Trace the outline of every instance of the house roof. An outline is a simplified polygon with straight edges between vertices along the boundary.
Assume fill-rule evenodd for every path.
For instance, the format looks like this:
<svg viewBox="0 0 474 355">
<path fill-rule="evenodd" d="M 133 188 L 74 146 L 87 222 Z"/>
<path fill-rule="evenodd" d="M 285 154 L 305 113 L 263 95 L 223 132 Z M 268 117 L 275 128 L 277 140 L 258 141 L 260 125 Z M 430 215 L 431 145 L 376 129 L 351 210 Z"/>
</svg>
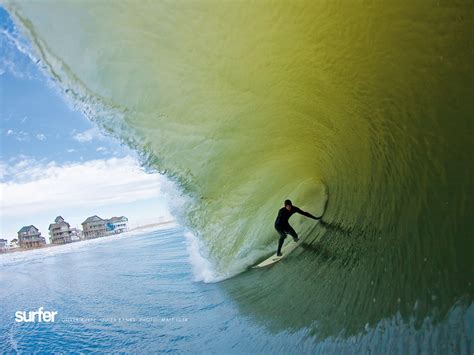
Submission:
<svg viewBox="0 0 474 355">
<path fill-rule="evenodd" d="M 93 216 L 89 217 L 83 222 L 81 223 L 83 224 L 92 222 L 97 221 L 102 221 L 104 220 L 96 215 Z"/>
<path fill-rule="evenodd" d="M 48 228 L 48 230 L 51 230 L 53 228 L 58 227 L 56 228 L 61 228 L 61 225 L 68 225 L 66 226 L 70 227 L 70 224 L 66 222 L 63 219 L 62 221 L 55 223 L 50 224 Z"/>
<path fill-rule="evenodd" d="M 35 226 L 31 225 L 28 225 L 30 226 L 25 226 L 21 228 L 18 232 L 19 233 L 23 233 L 27 232 L 32 228 L 34 228 L 37 232 L 38 230 Z"/>
<path fill-rule="evenodd" d="M 126 216 L 122 216 L 120 217 L 113 217 L 108 220 L 108 222 L 114 223 L 117 222 L 124 221 L 128 221 L 128 218 L 124 217 Z"/>
</svg>

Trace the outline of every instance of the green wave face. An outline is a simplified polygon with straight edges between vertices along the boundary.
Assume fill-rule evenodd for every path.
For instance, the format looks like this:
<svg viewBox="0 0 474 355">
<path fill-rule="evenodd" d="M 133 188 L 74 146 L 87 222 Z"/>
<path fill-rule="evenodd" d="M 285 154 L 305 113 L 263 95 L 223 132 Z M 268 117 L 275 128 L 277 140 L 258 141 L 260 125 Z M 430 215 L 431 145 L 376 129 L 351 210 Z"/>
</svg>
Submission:
<svg viewBox="0 0 474 355">
<path fill-rule="evenodd" d="M 185 210 L 188 223 L 204 242 L 214 266 L 221 275 L 235 275 L 276 247 L 277 236 L 272 227 L 276 213 L 285 198 L 316 215 L 322 213 L 328 196 L 323 225 L 315 227 L 313 221 L 293 216 L 292 223 L 309 244 L 298 263 L 305 280 L 298 279 L 298 271 L 292 269 L 291 281 L 278 279 L 276 270 L 265 274 L 268 282 L 288 282 L 292 289 L 305 289 L 304 295 L 325 308 L 313 308 L 291 324 L 298 328 L 328 311 L 327 334 L 336 334 L 351 321 L 354 332 L 404 308 L 403 315 L 421 314 L 422 318 L 436 310 L 441 317 L 461 298 L 468 306 L 472 299 L 473 252 L 472 193 L 473 39 L 473 13 L 471 4 L 415 1 L 407 2 L 304 1 L 292 2 L 129 2 L 111 3 L 54 2 L 48 6 L 35 2 L 12 2 L 6 5 L 27 31 L 53 76 L 80 102 L 120 113 L 105 120 L 101 115 L 90 115 L 109 131 L 148 154 L 150 165 L 176 179 L 192 200 Z M 248 313 L 265 313 L 250 298 L 251 289 L 237 299 Z"/>
</svg>

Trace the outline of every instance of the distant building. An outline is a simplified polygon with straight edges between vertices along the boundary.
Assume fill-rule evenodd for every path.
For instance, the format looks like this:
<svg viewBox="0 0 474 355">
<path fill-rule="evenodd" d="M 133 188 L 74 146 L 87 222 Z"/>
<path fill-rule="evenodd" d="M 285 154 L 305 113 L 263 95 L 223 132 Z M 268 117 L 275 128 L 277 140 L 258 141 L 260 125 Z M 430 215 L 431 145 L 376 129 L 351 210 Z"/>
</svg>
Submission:
<svg viewBox="0 0 474 355">
<path fill-rule="evenodd" d="M 128 231 L 128 218 L 123 216 L 119 217 L 113 217 L 107 220 L 106 226 L 108 235 L 109 234 L 117 234 L 122 233 Z"/>
<path fill-rule="evenodd" d="M 74 242 L 79 241 L 83 239 L 83 234 L 81 230 L 77 228 L 72 228 L 70 229 L 71 233 L 71 240 Z"/>
<path fill-rule="evenodd" d="M 0 252 L 5 252 L 8 248 L 8 241 L 5 239 L 0 239 Z"/>
<path fill-rule="evenodd" d="M 35 226 L 31 225 L 29 226 L 25 226 L 21 228 L 18 232 L 18 238 L 20 247 L 25 248 L 35 248 L 45 246 L 46 242 L 44 237 L 42 237 L 38 229 Z"/>
<path fill-rule="evenodd" d="M 50 239 L 51 244 L 64 244 L 72 242 L 71 235 L 70 224 L 66 222 L 61 216 L 57 216 L 54 223 L 49 225 L 49 229 Z"/>
<path fill-rule="evenodd" d="M 91 239 L 101 237 L 107 235 L 107 230 L 106 225 L 107 221 L 101 218 L 96 215 L 89 217 L 83 222 L 82 221 L 83 233 L 84 239 Z"/>
<path fill-rule="evenodd" d="M 14 238 L 16 239 L 12 239 L 10 242 L 9 248 L 11 249 L 18 248 L 19 246 L 19 244 L 18 239 Z"/>
</svg>

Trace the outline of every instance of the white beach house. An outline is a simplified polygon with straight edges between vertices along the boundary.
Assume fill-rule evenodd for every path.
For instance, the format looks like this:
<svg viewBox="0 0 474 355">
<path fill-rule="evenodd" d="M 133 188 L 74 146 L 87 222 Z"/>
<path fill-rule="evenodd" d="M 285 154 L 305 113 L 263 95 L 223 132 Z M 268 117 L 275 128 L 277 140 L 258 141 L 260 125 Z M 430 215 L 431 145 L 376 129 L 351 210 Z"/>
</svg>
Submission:
<svg viewBox="0 0 474 355">
<path fill-rule="evenodd" d="M 9 245 L 9 249 L 14 249 L 19 248 L 19 242 L 17 238 L 15 238 L 11 240 Z"/>
<path fill-rule="evenodd" d="M 107 221 L 106 225 L 108 234 L 117 234 L 122 233 L 128 231 L 128 218 L 124 216 L 120 216 L 122 217 L 113 217 L 107 220 Z"/>
<path fill-rule="evenodd" d="M 70 228 L 71 234 L 71 240 L 74 242 L 79 241 L 83 239 L 83 234 L 82 230 L 81 230 L 77 228 L 73 227 L 74 228 Z"/>
</svg>

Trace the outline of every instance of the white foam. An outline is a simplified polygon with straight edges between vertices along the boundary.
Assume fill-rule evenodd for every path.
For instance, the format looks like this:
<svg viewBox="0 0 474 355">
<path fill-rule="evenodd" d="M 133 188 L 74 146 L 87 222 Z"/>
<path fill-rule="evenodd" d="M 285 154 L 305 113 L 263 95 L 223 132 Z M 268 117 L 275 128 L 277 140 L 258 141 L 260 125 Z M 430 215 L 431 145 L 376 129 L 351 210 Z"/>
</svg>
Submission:
<svg viewBox="0 0 474 355">
<path fill-rule="evenodd" d="M 187 251 L 188 251 L 190 264 L 191 264 L 194 276 L 194 281 L 201 281 L 207 283 L 217 282 L 227 278 L 223 275 L 219 275 L 212 266 L 211 262 L 207 258 L 202 255 L 205 251 L 204 247 L 198 238 L 191 232 L 185 232 Z"/>
</svg>

